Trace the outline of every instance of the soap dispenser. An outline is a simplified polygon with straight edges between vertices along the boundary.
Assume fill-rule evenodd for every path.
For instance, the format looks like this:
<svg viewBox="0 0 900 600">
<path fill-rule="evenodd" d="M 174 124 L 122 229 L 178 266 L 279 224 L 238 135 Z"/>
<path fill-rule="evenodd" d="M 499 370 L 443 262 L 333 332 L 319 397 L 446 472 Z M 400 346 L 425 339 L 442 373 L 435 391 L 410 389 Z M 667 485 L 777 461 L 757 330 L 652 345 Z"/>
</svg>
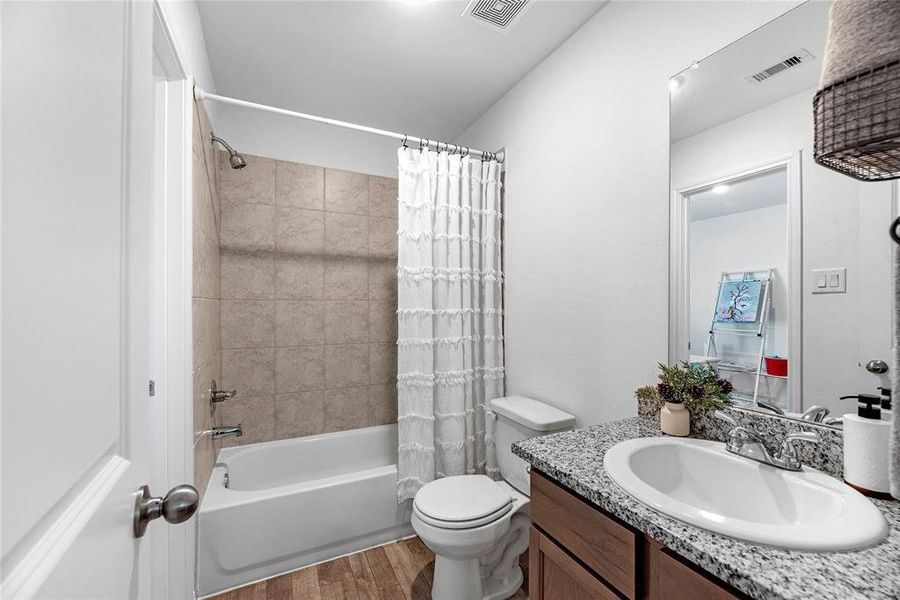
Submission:
<svg viewBox="0 0 900 600">
<path fill-rule="evenodd" d="M 878 497 L 889 494 L 890 489 L 889 474 L 889 443 L 891 427 L 890 421 L 882 420 L 882 397 L 870 394 L 861 394 L 841 397 L 841 399 L 856 399 L 858 403 L 857 412 L 843 415 L 844 461 L 844 481 L 864 494 Z"/>
<path fill-rule="evenodd" d="M 881 399 L 882 419 L 890 421 L 892 416 L 892 389 L 888 387 L 879 387 L 878 389 L 881 393 Z"/>
</svg>

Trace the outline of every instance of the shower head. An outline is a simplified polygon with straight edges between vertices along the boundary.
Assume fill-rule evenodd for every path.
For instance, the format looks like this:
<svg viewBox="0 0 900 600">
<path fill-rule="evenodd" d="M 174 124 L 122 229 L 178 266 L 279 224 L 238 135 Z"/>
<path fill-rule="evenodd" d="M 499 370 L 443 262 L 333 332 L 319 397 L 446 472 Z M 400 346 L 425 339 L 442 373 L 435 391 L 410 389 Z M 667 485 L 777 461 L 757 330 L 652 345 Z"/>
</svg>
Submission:
<svg viewBox="0 0 900 600">
<path fill-rule="evenodd" d="M 230 164 L 233 169 L 241 169 L 246 167 L 246 162 L 242 156 L 234 151 L 230 152 L 229 160 Z"/>
<path fill-rule="evenodd" d="M 231 168 L 236 169 L 241 169 L 247 166 L 246 160 L 226 142 L 222 139 L 214 135 L 210 136 L 214 142 L 218 142 L 220 144 L 228 151 Z"/>
</svg>

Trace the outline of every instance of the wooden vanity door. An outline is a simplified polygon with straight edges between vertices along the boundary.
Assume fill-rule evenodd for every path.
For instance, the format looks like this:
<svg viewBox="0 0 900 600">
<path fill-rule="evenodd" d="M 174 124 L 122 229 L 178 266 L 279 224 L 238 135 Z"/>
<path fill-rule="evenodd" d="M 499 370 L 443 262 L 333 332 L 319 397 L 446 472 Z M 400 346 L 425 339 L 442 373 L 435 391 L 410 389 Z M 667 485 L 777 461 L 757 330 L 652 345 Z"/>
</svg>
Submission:
<svg viewBox="0 0 900 600">
<path fill-rule="evenodd" d="M 548 537 L 532 526 L 530 530 L 529 573 L 529 600 L 581 600 L 588 599 L 617 600 L 619 596 Z"/>
</svg>

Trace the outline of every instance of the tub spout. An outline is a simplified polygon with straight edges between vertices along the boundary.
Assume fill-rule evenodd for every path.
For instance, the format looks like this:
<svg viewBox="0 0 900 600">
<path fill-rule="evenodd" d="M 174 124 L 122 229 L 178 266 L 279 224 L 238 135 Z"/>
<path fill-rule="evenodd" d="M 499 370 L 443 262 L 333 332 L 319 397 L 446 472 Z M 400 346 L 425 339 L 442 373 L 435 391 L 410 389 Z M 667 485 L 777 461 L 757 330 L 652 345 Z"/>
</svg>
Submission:
<svg viewBox="0 0 900 600">
<path fill-rule="evenodd" d="M 234 426 L 214 427 L 210 430 L 212 439 L 218 439 L 231 436 L 242 437 L 243 433 L 242 428 L 242 424 Z"/>
</svg>

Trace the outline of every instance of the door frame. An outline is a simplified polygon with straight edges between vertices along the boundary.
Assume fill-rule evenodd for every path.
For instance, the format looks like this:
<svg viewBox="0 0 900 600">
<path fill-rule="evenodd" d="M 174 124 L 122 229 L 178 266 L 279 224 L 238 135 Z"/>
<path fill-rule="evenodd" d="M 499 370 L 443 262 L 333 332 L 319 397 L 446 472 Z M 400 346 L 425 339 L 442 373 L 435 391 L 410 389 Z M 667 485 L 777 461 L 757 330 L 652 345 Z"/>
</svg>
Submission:
<svg viewBox="0 0 900 600">
<path fill-rule="evenodd" d="M 668 360 L 670 364 L 688 360 L 690 293 L 689 245 L 690 215 L 688 196 L 700 190 L 722 183 L 750 176 L 781 167 L 787 168 L 787 233 L 788 271 L 786 275 L 788 302 L 787 312 L 788 334 L 788 351 L 791 363 L 788 390 L 790 401 L 789 410 L 802 411 L 802 238 L 802 150 L 797 150 L 716 177 L 672 190 L 670 204 L 669 293 L 669 337 Z"/>
<path fill-rule="evenodd" d="M 154 494 L 164 494 L 175 485 L 194 482 L 193 437 L 192 329 L 191 318 L 192 271 L 192 179 L 191 166 L 193 115 L 192 94 L 193 84 L 178 54 L 173 34 L 159 0 L 154 0 L 153 48 L 156 73 L 155 100 L 157 117 L 155 158 L 156 174 L 153 215 L 153 288 L 151 293 L 152 319 L 152 373 L 155 389 L 152 429 L 164 452 L 154 452 L 151 469 Z M 156 528 L 151 551 L 151 598 L 193 598 L 195 586 L 196 517 L 183 525 Z"/>
</svg>

